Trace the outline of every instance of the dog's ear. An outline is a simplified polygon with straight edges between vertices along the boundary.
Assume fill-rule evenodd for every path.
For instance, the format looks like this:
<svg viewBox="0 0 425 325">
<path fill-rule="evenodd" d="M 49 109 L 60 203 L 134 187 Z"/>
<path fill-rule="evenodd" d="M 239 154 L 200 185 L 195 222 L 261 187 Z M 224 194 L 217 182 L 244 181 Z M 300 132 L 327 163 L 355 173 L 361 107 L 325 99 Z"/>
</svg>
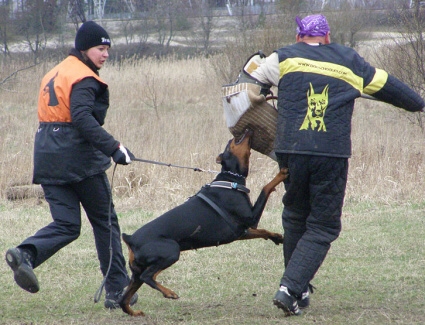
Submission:
<svg viewBox="0 0 425 325">
<path fill-rule="evenodd" d="M 216 157 L 216 162 L 217 164 L 221 164 L 222 162 L 223 154 L 221 154 Z"/>
</svg>

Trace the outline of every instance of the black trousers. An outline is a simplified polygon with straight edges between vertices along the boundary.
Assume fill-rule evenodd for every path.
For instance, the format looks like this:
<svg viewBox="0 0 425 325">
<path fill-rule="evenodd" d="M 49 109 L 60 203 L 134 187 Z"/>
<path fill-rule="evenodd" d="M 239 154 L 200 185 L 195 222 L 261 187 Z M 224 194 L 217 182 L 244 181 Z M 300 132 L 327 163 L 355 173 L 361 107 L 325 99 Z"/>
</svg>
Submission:
<svg viewBox="0 0 425 325">
<path fill-rule="evenodd" d="M 281 283 L 289 289 L 291 293 L 297 296 L 306 291 L 310 282 L 313 278 L 326 256 L 333 241 L 338 237 L 341 230 L 341 217 L 348 172 L 348 158 L 341 158 L 291 154 L 277 154 L 279 167 L 289 167 L 289 177 L 285 182 L 286 192 L 282 200 L 284 207 L 282 215 L 282 223 L 284 231 L 284 242 L 283 249 L 285 268 Z"/>
<path fill-rule="evenodd" d="M 37 267 L 61 249 L 79 237 L 81 228 L 81 205 L 85 211 L 93 230 L 96 248 L 102 274 L 106 275 L 109 266 L 110 254 L 109 246 L 112 246 L 112 264 L 105 286 L 106 293 L 120 290 L 127 286 L 129 281 L 125 260 L 122 252 L 121 235 L 117 217 L 111 198 L 111 191 L 109 181 L 105 172 L 83 180 L 78 183 L 63 185 L 42 185 L 46 200 L 49 204 L 53 222 L 38 231 L 32 236 L 23 241 L 18 247 L 31 249 L 36 255 L 33 267 Z M 109 224 L 109 216 L 111 220 L 111 228 Z"/>
</svg>

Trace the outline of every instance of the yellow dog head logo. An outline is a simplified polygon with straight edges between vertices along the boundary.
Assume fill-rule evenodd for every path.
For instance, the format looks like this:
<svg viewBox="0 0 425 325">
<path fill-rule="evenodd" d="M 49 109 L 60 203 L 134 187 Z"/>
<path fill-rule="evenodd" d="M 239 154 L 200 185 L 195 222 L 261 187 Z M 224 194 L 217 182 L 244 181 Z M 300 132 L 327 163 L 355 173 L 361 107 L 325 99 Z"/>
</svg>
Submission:
<svg viewBox="0 0 425 325">
<path fill-rule="evenodd" d="M 326 126 L 324 122 L 324 117 L 326 109 L 328 105 L 328 94 L 329 84 L 325 87 L 321 94 L 315 94 L 312 84 L 310 82 L 310 88 L 307 92 L 307 96 L 308 106 L 306 115 L 304 121 L 301 126 L 299 130 L 309 130 L 322 131 L 326 132 Z"/>
</svg>

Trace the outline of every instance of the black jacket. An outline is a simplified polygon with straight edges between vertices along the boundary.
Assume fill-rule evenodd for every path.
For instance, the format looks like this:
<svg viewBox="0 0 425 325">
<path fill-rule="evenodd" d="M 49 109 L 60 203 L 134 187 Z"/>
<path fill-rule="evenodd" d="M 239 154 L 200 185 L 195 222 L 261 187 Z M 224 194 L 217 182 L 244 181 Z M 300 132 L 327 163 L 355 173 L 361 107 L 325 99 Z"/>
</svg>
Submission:
<svg viewBox="0 0 425 325">
<path fill-rule="evenodd" d="M 313 46 L 300 42 L 277 50 L 279 60 L 280 76 L 278 88 L 278 122 L 275 151 L 282 153 L 308 154 L 348 158 L 351 154 L 351 121 L 355 100 L 363 93 L 371 95 L 380 100 L 411 111 L 421 111 L 425 104 L 421 97 L 401 81 L 381 70 L 371 66 L 352 49 L 335 43 L 324 45 Z"/>
</svg>

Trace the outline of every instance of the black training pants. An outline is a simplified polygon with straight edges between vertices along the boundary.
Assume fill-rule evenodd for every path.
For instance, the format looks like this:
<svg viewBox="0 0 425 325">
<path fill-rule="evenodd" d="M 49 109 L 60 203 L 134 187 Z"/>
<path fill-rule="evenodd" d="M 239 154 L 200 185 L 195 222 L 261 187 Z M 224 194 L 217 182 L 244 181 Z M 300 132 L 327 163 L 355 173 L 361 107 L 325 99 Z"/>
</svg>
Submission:
<svg viewBox="0 0 425 325">
<path fill-rule="evenodd" d="M 309 284 L 325 258 L 332 242 L 338 237 L 341 230 L 341 217 L 348 172 L 348 158 L 341 158 L 293 154 L 277 154 L 279 167 L 289 167 L 289 177 L 285 182 L 286 192 L 282 200 L 284 207 L 282 215 L 282 223 L 284 231 L 284 254 L 285 270 L 280 284 L 287 287 L 293 294 L 298 295 L 306 291 Z"/>
<path fill-rule="evenodd" d="M 120 228 L 115 210 L 111 200 L 111 191 L 109 182 L 106 173 L 101 173 L 77 183 L 62 185 L 42 185 L 46 200 L 49 204 L 53 222 L 38 231 L 32 236 L 26 239 L 19 247 L 28 247 L 36 252 L 34 267 L 37 267 L 61 249 L 79 237 L 81 226 L 81 203 L 92 226 L 101 272 L 105 276 L 109 265 L 110 255 L 110 238 L 112 230 L 112 265 L 105 286 L 106 293 L 120 290 L 127 286 L 129 281 L 124 257 L 122 251 Z M 111 229 L 109 225 L 109 213 L 111 220 Z"/>
</svg>

